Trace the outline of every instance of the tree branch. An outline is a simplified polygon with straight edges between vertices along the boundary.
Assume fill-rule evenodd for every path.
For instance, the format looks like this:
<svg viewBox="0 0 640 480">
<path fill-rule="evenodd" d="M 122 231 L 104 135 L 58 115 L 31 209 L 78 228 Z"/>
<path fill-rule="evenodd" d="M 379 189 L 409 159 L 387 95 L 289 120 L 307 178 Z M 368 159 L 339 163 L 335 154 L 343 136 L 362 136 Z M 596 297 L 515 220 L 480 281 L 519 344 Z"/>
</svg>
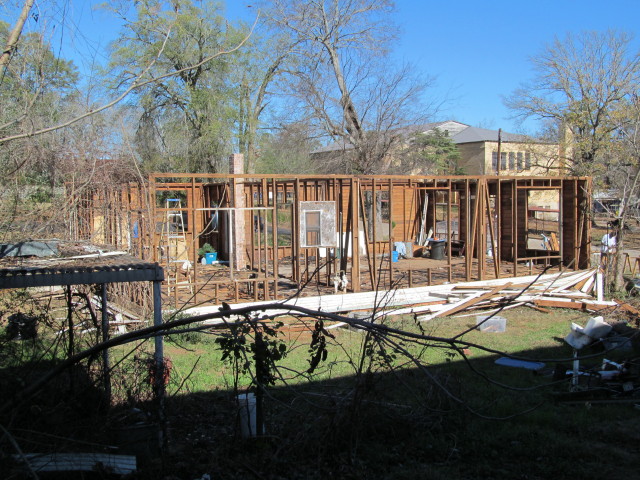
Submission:
<svg viewBox="0 0 640 480">
<path fill-rule="evenodd" d="M 171 31 L 167 32 L 161 48 L 156 57 L 134 80 L 132 84 L 120 95 L 113 100 L 95 109 L 90 110 L 80 115 L 69 120 L 53 126 L 30 132 L 8 136 L 0 139 L 0 145 L 17 139 L 28 138 L 58 130 L 74 124 L 86 118 L 112 107 L 120 102 L 132 92 L 145 86 L 180 74 L 184 72 L 201 66 L 220 56 L 227 55 L 236 51 L 242 47 L 252 35 L 255 24 L 255 22 L 250 31 L 238 44 L 231 48 L 226 50 L 221 50 L 212 55 L 208 56 L 198 63 L 144 81 L 140 81 L 150 70 L 152 66 L 156 63 L 165 48 Z"/>
</svg>

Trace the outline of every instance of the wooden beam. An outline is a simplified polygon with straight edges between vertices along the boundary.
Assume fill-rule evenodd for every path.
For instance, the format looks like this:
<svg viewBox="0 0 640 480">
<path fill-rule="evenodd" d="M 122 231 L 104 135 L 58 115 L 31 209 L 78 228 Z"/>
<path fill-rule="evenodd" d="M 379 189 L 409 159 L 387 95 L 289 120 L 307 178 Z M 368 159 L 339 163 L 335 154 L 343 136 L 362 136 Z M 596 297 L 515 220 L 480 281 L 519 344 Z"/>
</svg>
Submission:
<svg viewBox="0 0 640 480">
<path fill-rule="evenodd" d="M 352 222 L 352 290 L 358 293 L 361 289 L 361 282 L 359 242 L 359 213 L 359 201 L 360 181 L 356 178 L 352 183 L 350 201 L 352 214 L 351 218 Z"/>
<path fill-rule="evenodd" d="M 488 222 L 491 243 L 492 255 L 493 260 L 494 264 L 495 278 L 500 278 L 499 267 L 496 256 L 497 245 L 495 239 L 494 230 L 494 226 L 493 222 L 491 209 L 489 192 L 488 188 L 485 189 L 487 210 Z"/>
<path fill-rule="evenodd" d="M 565 300 L 559 299 L 538 298 L 532 301 L 536 306 L 543 307 L 551 307 L 572 309 L 584 311 L 600 311 L 605 310 L 614 311 L 619 306 L 614 302 L 608 303 L 593 301 L 583 301 L 567 299 Z"/>
<path fill-rule="evenodd" d="M 279 243 L 278 239 L 277 226 L 277 187 L 275 177 L 272 181 L 272 208 L 273 206 L 272 215 L 272 262 L 273 266 L 274 288 L 273 298 L 276 299 L 278 298 L 279 259 L 278 248 Z"/>
<path fill-rule="evenodd" d="M 295 179 L 294 196 L 294 200 L 292 220 L 292 239 L 291 237 L 292 245 L 292 268 L 293 280 L 300 285 L 302 283 L 300 263 L 300 242 L 299 238 L 300 234 L 300 208 L 299 204 L 301 200 L 300 195 L 300 179 Z"/>
<path fill-rule="evenodd" d="M 372 289 L 377 289 L 377 279 L 374 272 L 375 264 L 375 258 L 372 263 L 370 241 L 368 234 L 368 220 L 366 214 L 363 192 L 362 189 L 359 189 L 359 197 L 361 208 L 361 213 L 363 224 L 365 240 L 366 252 L 369 272 Z"/>
<path fill-rule="evenodd" d="M 458 312 L 478 303 L 491 298 L 504 288 L 507 288 L 512 284 L 508 283 L 505 285 L 500 285 L 495 287 L 491 290 L 485 293 L 476 295 L 469 299 L 466 299 L 462 301 L 452 305 L 451 308 L 448 308 L 434 315 L 433 318 L 436 318 L 444 316 L 448 316 Z"/>
<path fill-rule="evenodd" d="M 377 254 L 378 250 L 377 245 L 377 184 L 376 179 L 373 179 L 372 182 L 371 199 L 372 197 L 372 222 L 373 242 L 374 276 L 377 280 L 379 277 L 377 258 Z M 376 282 L 376 288 L 379 286 Z"/>
<path fill-rule="evenodd" d="M 517 182 L 512 181 L 512 238 L 513 264 L 513 278 L 518 276 L 517 266 L 518 268 L 518 244 L 517 233 L 518 235 L 517 220 L 518 217 L 517 212 Z"/>
<path fill-rule="evenodd" d="M 393 180 L 389 178 L 389 198 L 388 209 L 389 213 L 388 224 L 389 248 L 389 288 L 391 288 L 394 283 L 394 276 L 393 253 L 394 248 L 393 227 Z"/>
</svg>

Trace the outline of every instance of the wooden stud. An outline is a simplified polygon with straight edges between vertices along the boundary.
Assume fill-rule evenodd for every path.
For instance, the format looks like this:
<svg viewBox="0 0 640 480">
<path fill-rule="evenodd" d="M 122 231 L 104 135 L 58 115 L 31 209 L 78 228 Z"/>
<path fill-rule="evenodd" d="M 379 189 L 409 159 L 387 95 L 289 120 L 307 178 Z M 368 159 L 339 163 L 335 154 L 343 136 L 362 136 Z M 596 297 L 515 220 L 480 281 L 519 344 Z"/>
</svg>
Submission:
<svg viewBox="0 0 640 480">
<path fill-rule="evenodd" d="M 278 291 L 279 265 L 279 258 L 278 245 L 279 245 L 277 229 L 277 190 L 276 181 L 275 177 L 272 181 L 272 195 L 273 193 L 272 204 L 273 209 L 272 212 L 272 257 L 274 289 L 273 297 L 274 301 L 278 299 Z"/>
<path fill-rule="evenodd" d="M 496 260 L 496 244 L 495 240 L 494 229 L 490 200 L 489 190 L 487 187 L 485 190 L 487 210 L 488 224 L 490 235 L 492 253 L 492 257 L 494 262 L 494 266 L 495 278 L 499 278 L 499 266 Z"/>
<path fill-rule="evenodd" d="M 292 265 L 293 279 L 299 286 L 302 282 L 300 271 L 300 248 L 299 241 L 300 229 L 299 231 L 300 223 L 300 211 L 299 207 L 300 197 L 300 179 L 296 178 L 293 194 L 294 202 L 292 210 Z"/>
<path fill-rule="evenodd" d="M 496 250 L 494 253 L 494 260 L 498 266 L 498 278 L 500 278 L 500 272 L 502 248 L 502 237 L 501 233 L 502 223 L 502 211 L 501 207 L 502 205 L 501 188 L 502 184 L 501 180 L 497 180 L 496 207 L 496 218 L 497 222 L 496 229 L 498 231 L 497 235 Z"/>
<path fill-rule="evenodd" d="M 358 179 L 354 179 L 351 186 L 351 192 L 350 201 L 351 207 L 350 209 L 352 213 L 351 217 L 352 223 L 351 227 L 352 231 L 352 286 L 353 292 L 359 292 L 361 289 L 360 254 L 359 249 L 359 234 L 358 219 L 359 205 L 357 193 L 359 190 L 360 183 Z"/>
<path fill-rule="evenodd" d="M 513 276 L 516 277 L 518 276 L 517 266 L 518 256 L 518 245 L 517 236 L 518 232 L 517 225 L 517 201 L 518 191 L 516 181 L 512 179 L 512 237 L 513 247 L 512 245 L 513 253 Z"/>
<path fill-rule="evenodd" d="M 388 210 L 389 214 L 388 223 L 389 249 L 389 288 L 391 288 L 394 282 L 394 276 L 393 253 L 394 249 L 393 226 L 393 180 L 389 178 L 389 187 Z"/>
<path fill-rule="evenodd" d="M 378 251 L 377 228 L 377 188 L 376 181 L 375 177 L 372 181 L 371 199 L 372 221 L 373 243 L 373 255 L 374 273 L 374 277 L 376 280 L 376 288 L 378 285 L 378 279 L 379 277 L 377 259 Z"/>
<path fill-rule="evenodd" d="M 377 285 L 377 279 L 375 276 L 375 258 L 372 262 L 370 243 L 370 240 L 368 234 L 368 227 L 369 225 L 366 213 L 364 198 L 364 193 L 361 187 L 359 190 L 359 197 L 361 208 L 361 215 L 363 223 L 367 259 L 370 278 L 372 289 L 376 289 Z"/>
<path fill-rule="evenodd" d="M 191 257 L 193 261 L 192 264 L 193 282 L 190 276 L 187 276 L 187 282 L 191 292 L 193 292 L 192 298 L 194 303 L 198 305 L 198 289 L 193 284 L 197 278 L 198 269 L 197 252 L 196 243 L 198 239 L 197 231 L 198 232 L 202 231 L 202 223 L 200 217 L 196 218 L 197 207 L 196 202 L 196 186 L 195 177 L 192 177 L 191 182 L 191 208 L 189 214 L 191 221 L 189 222 L 189 228 L 191 231 L 191 248 L 189 252 L 187 252 L 187 258 Z"/>
</svg>

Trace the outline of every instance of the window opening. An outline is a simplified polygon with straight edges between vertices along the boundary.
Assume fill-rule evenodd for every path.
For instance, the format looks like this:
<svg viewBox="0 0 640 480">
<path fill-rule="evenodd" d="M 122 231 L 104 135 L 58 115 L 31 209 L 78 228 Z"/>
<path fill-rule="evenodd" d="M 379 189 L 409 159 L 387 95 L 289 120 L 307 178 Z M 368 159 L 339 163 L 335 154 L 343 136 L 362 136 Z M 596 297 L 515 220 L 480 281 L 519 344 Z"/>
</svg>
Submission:
<svg viewBox="0 0 640 480">
<path fill-rule="evenodd" d="M 305 214 L 305 230 L 306 246 L 321 246 L 321 211 L 306 211 Z"/>
<path fill-rule="evenodd" d="M 507 153 L 505 152 L 501 152 L 500 157 L 500 161 L 501 165 L 500 167 L 502 171 L 507 170 Z"/>
</svg>

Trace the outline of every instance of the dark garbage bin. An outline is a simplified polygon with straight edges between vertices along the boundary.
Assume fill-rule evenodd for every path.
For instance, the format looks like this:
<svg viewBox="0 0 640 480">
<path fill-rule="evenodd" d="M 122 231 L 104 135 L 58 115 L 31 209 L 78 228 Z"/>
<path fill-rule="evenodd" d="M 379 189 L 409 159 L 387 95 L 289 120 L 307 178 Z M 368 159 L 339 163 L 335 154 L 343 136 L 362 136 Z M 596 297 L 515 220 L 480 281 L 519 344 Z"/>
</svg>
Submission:
<svg viewBox="0 0 640 480">
<path fill-rule="evenodd" d="M 434 260 L 441 260 L 445 258 L 444 251 L 445 251 L 446 241 L 442 240 L 436 241 L 429 241 L 430 251 L 430 258 Z"/>
</svg>

